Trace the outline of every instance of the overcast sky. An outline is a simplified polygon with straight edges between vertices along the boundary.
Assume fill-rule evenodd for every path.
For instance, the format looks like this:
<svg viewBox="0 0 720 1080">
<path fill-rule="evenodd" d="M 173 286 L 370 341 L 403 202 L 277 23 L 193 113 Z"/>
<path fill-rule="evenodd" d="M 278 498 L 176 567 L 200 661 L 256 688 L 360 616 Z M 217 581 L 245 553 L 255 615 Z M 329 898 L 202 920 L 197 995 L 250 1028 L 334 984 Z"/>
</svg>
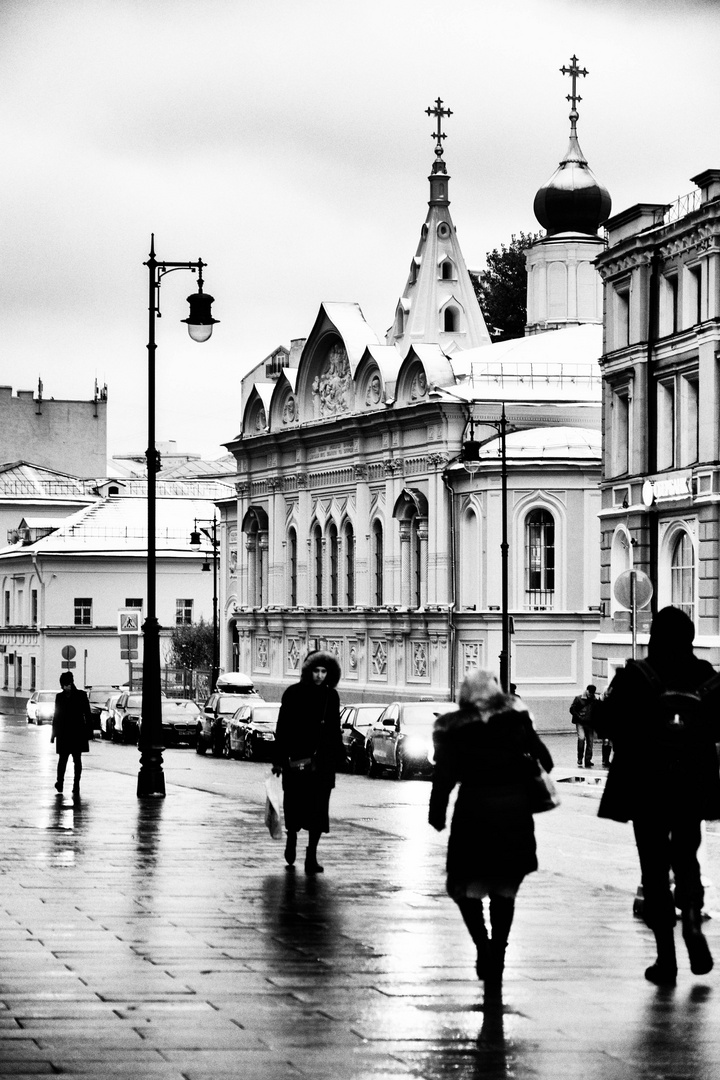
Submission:
<svg viewBox="0 0 720 1080">
<path fill-rule="evenodd" d="M 592 169 L 610 191 L 615 213 L 637 202 L 669 202 L 693 189 L 689 177 L 720 164 L 718 33 L 720 2 L 704 0 L 374 0 L 0 0 L 0 112 L 4 148 L 0 205 L 2 384 L 33 390 L 41 376 L 46 396 L 91 398 L 95 379 L 109 386 L 109 452 L 146 447 L 147 254 L 153 230 L 159 259 L 207 261 L 206 282 L 220 322 L 209 344 L 193 344 L 181 323 L 195 278 L 183 271 L 164 279 L 158 336 L 157 437 L 213 457 L 240 431 L 240 376 L 278 345 L 309 333 L 322 300 L 356 301 L 379 336 L 390 326 L 426 213 L 434 122 L 423 112 L 439 95 L 453 112 L 445 127 L 451 210 L 468 266 L 482 268 L 485 254 L 519 230 L 534 230 L 533 195 L 553 171 L 567 146 L 570 81 L 558 72 L 574 52 L 590 73 L 581 83 L 579 138 Z"/>
</svg>

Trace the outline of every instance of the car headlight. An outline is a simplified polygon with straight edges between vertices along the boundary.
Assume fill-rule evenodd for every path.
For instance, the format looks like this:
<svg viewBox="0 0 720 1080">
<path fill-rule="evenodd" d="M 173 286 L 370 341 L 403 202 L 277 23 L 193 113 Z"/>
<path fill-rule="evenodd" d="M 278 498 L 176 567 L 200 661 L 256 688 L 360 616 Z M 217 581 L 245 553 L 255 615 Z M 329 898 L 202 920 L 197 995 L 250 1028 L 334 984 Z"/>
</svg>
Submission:
<svg viewBox="0 0 720 1080">
<path fill-rule="evenodd" d="M 415 758 L 424 757 L 428 757 L 430 750 L 430 745 L 427 740 L 416 736 L 409 736 L 404 739 L 402 745 L 404 752 L 408 755 Z"/>
</svg>

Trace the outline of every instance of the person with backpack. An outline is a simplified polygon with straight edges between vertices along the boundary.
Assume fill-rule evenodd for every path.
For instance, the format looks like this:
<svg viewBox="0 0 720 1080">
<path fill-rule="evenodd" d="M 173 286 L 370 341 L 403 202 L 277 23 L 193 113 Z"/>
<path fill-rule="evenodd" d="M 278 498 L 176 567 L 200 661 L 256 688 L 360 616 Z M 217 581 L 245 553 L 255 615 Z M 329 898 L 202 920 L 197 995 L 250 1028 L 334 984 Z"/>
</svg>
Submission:
<svg viewBox="0 0 720 1080">
<path fill-rule="evenodd" d="M 577 730 L 577 767 L 593 768 L 594 725 L 594 709 L 597 701 L 595 684 L 589 684 L 585 692 L 575 697 L 570 707 L 570 713 Z"/>
<path fill-rule="evenodd" d="M 708 662 L 696 657 L 693 650 L 694 626 L 687 613 L 670 605 L 657 613 L 652 624 L 646 660 L 629 661 L 616 674 L 602 700 L 597 703 L 594 721 L 599 734 L 612 740 L 613 756 L 598 815 L 622 822 L 632 821 L 639 858 L 644 898 L 643 917 L 656 938 L 657 959 L 645 972 L 645 978 L 658 985 L 676 985 L 677 965 L 674 934 L 677 907 L 681 910 L 682 932 L 693 973 L 700 976 L 711 971 L 714 962 L 701 927 L 704 893 L 697 854 L 701 839 L 701 821 L 720 819 L 720 774 L 716 744 L 720 739 L 720 678 Z M 670 885 L 671 871 L 675 882 L 674 897 Z"/>
</svg>

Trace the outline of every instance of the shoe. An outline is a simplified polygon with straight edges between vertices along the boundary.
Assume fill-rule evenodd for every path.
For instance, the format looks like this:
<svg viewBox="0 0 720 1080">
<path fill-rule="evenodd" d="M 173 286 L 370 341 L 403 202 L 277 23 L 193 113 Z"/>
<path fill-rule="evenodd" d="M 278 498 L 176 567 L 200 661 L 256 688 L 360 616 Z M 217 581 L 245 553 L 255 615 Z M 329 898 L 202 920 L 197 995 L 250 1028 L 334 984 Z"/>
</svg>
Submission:
<svg viewBox="0 0 720 1080">
<path fill-rule="evenodd" d="M 54 786 L 55 786 L 56 791 L 60 794 L 64 793 L 63 792 L 63 784 L 61 783 L 56 782 Z"/>
<path fill-rule="evenodd" d="M 700 908 L 694 905 L 682 912 L 682 931 L 689 958 L 692 974 L 703 975 L 707 974 L 712 970 L 714 963 L 708 944 L 702 932 L 701 925 L 702 918 Z"/>
<path fill-rule="evenodd" d="M 290 866 L 294 865 L 296 857 L 296 842 L 297 838 L 295 833 L 289 833 L 287 837 L 284 855 L 286 863 Z"/>
<path fill-rule="evenodd" d="M 324 872 L 324 867 L 319 864 L 315 858 L 309 859 L 306 856 L 304 867 L 305 873 L 310 875 L 319 874 Z"/>
<path fill-rule="evenodd" d="M 585 768 L 593 768 L 594 766 L 593 762 L 590 762 L 585 765 Z"/>
<path fill-rule="evenodd" d="M 75 786 L 73 788 L 72 795 L 73 793 L 73 798 L 79 800 L 80 798 L 80 791 L 79 787 Z"/>
<path fill-rule="evenodd" d="M 577 763 L 577 767 L 580 768 L 584 767 L 583 766 L 583 762 L 582 761 L 578 761 Z"/>
<path fill-rule="evenodd" d="M 677 981 L 677 966 L 664 966 L 657 962 L 645 970 L 645 978 L 656 985 L 661 986 L 675 986 Z"/>
</svg>

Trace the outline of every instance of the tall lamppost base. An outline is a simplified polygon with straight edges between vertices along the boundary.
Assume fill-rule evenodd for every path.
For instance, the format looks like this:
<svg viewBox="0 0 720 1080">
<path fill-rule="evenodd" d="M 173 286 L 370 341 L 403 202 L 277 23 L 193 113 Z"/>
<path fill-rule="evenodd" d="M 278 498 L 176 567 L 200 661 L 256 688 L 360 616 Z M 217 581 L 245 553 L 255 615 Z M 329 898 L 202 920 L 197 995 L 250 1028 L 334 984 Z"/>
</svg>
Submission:
<svg viewBox="0 0 720 1080">
<path fill-rule="evenodd" d="M 137 792 L 137 797 L 151 797 L 164 798 L 166 793 L 163 766 L 162 748 L 153 747 L 143 751 L 140 760 L 140 767 L 138 775 Z"/>
</svg>

